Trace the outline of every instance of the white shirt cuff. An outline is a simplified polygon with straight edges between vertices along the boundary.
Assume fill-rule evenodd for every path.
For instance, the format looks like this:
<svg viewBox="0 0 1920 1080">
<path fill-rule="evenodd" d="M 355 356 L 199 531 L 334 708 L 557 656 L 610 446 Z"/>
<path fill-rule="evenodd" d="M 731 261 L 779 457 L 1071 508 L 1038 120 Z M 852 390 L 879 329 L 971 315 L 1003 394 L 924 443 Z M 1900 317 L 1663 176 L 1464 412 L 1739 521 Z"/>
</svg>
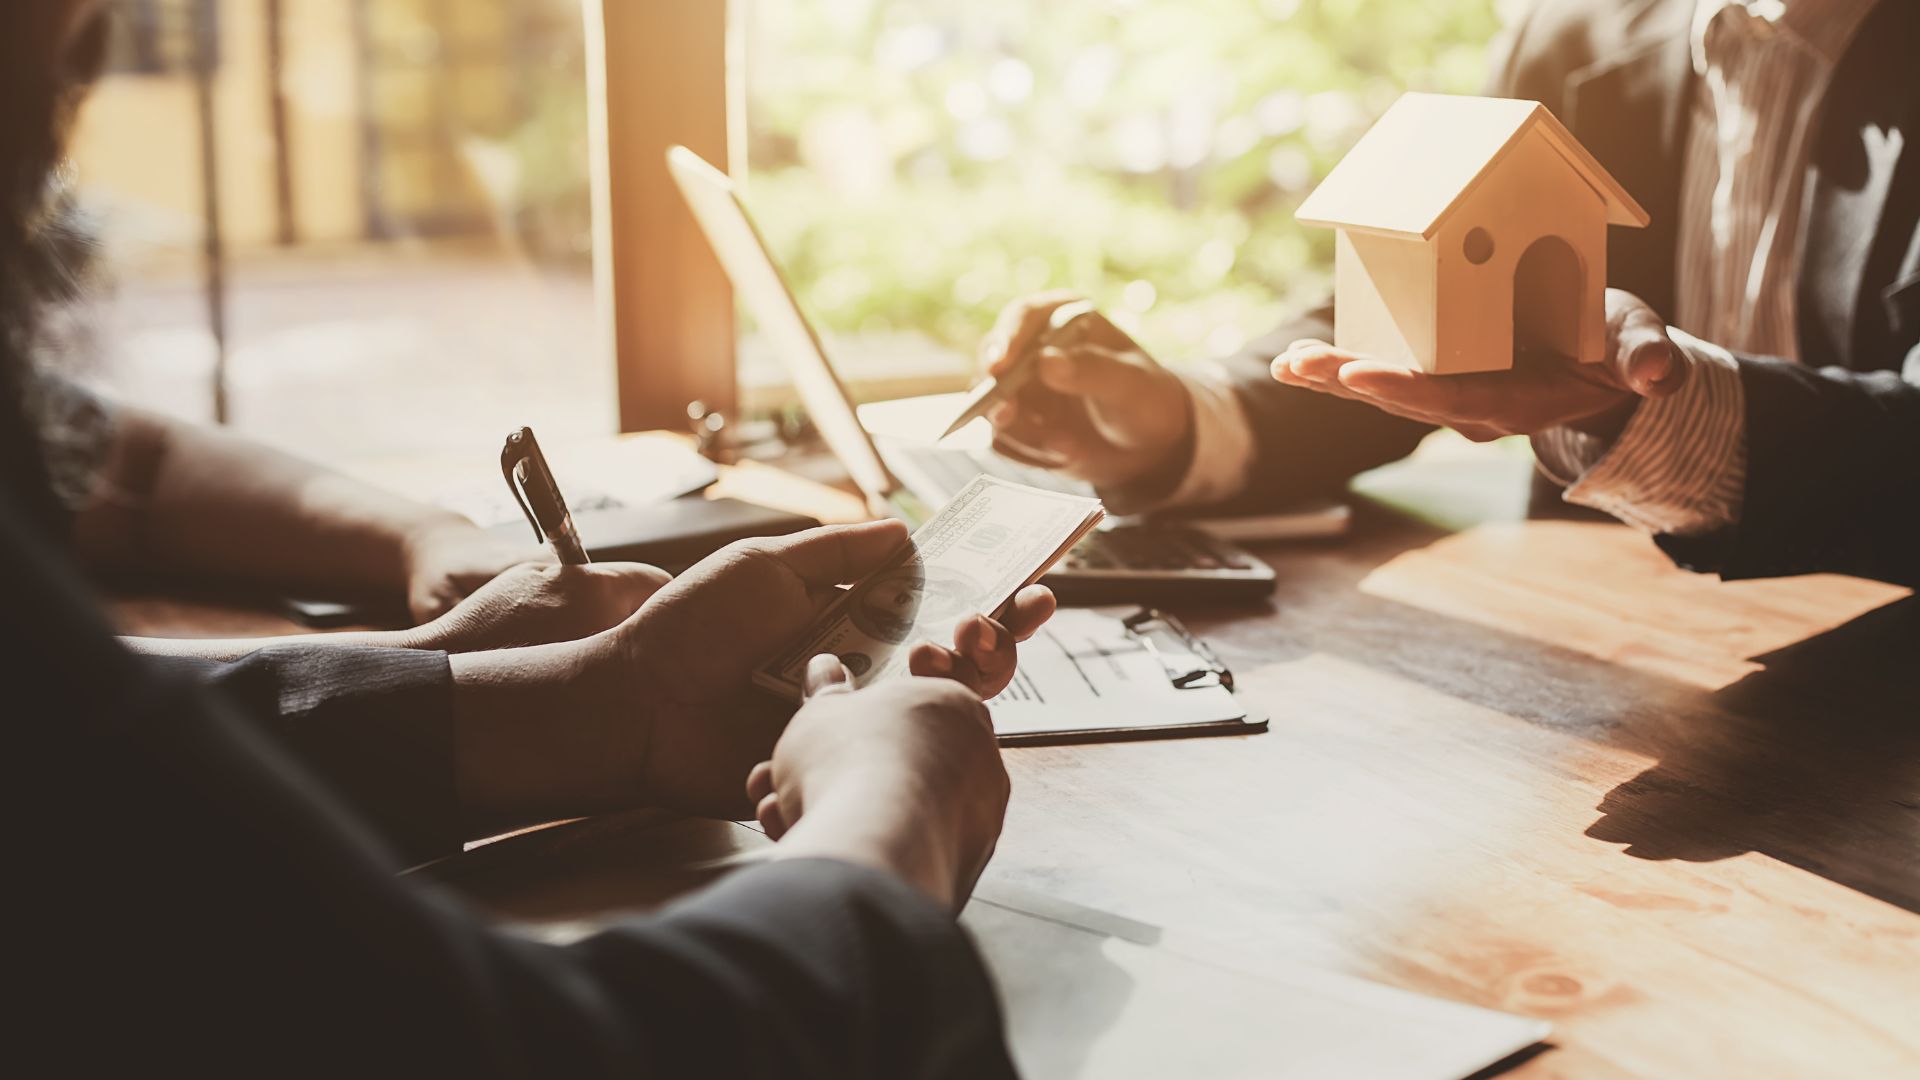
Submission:
<svg viewBox="0 0 1920 1080">
<path fill-rule="evenodd" d="M 1225 369 L 1216 363 L 1205 363 L 1180 374 L 1192 402 L 1194 433 L 1193 457 L 1187 473 L 1163 505 L 1170 506 L 1195 506 L 1218 502 L 1239 494 L 1246 485 L 1255 454 L 1253 430 Z"/>
<path fill-rule="evenodd" d="M 1669 327 L 1669 334 L 1692 365 L 1684 388 L 1670 397 L 1643 401 L 1613 442 L 1558 426 L 1531 438 L 1541 472 L 1567 487 L 1563 497 L 1569 502 L 1599 509 L 1648 532 L 1693 535 L 1711 532 L 1739 520 L 1746 473 L 1744 394 L 1736 360 L 1725 349 Z"/>
</svg>

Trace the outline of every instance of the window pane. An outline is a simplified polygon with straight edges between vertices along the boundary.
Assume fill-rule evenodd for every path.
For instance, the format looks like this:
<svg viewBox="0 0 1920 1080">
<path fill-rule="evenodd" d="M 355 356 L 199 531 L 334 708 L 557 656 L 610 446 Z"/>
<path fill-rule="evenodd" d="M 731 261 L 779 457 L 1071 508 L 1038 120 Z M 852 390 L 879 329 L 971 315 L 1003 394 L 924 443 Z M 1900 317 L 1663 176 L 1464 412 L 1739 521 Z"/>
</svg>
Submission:
<svg viewBox="0 0 1920 1080">
<path fill-rule="evenodd" d="M 1295 225 L 1292 209 L 1374 117 L 1407 88 L 1475 92 L 1495 25 L 1495 0 L 1077 0 L 754 0 L 747 17 L 749 200 L 810 315 L 835 339 L 836 357 L 874 395 L 963 382 L 975 344 L 1009 298 L 1048 288 L 1087 292 L 1151 351 L 1172 363 L 1230 352 L 1324 289 L 1332 234 Z M 780 369 L 749 340 L 742 347 L 743 387 L 781 380 Z"/>
<path fill-rule="evenodd" d="M 582 13 L 576 0 L 151 0 L 124 4 L 115 67 L 85 106 L 72 152 L 83 198 L 108 242 L 109 288 L 103 304 L 97 376 L 125 397 L 199 419 L 212 416 L 215 347 L 201 247 L 206 234 L 193 28 L 211 27 L 208 75 L 226 275 L 227 382 L 233 427 L 313 455 L 342 462 L 426 451 L 468 453 L 484 468 L 509 429 L 529 423 L 553 439 L 613 431 L 613 372 L 597 350 L 592 288 Z"/>
</svg>

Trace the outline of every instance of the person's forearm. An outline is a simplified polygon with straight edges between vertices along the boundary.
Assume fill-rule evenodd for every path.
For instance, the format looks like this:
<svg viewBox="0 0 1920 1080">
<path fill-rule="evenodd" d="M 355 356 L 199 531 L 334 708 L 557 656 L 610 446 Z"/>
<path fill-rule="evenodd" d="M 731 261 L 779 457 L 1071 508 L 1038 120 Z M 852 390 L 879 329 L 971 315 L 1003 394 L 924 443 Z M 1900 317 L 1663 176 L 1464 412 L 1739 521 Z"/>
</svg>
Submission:
<svg viewBox="0 0 1920 1080">
<path fill-rule="evenodd" d="M 773 858 L 829 858 L 865 866 L 894 875 L 949 911 L 963 906 L 966 891 L 956 877 L 954 866 L 959 862 L 950 839 L 928 825 L 941 817 L 938 808 L 916 807 L 912 792 L 889 792 L 876 799 L 866 793 L 848 791 L 820 806 L 808 808 L 806 813 L 777 844 Z M 884 815 L 872 813 L 875 806 L 886 806 L 895 811 Z"/>
<path fill-rule="evenodd" d="M 83 557 L 98 570 L 172 573 L 228 581 L 269 581 L 319 587 L 397 590 L 406 585 L 408 546 L 438 529 L 472 527 L 461 517 L 383 491 L 317 465 L 227 433 L 203 429 L 130 408 L 116 414 L 116 439 L 94 506 L 82 511 L 75 523 L 76 542 Z"/>
<path fill-rule="evenodd" d="M 650 726 L 644 697 L 625 684 L 632 670 L 610 661 L 608 651 L 616 648 L 609 633 L 577 642 L 455 655 L 450 658 L 454 684 L 454 766 L 463 824 L 470 839 L 489 836 L 523 826 L 646 805 L 641 780 Z"/>
</svg>

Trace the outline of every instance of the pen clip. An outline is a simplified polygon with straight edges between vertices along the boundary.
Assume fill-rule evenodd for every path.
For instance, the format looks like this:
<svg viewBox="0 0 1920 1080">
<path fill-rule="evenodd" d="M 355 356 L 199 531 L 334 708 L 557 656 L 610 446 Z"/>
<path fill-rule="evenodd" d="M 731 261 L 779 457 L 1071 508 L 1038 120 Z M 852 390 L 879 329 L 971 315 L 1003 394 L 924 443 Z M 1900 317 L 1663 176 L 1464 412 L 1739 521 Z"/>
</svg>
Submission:
<svg viewBox="0 0 1920 1080">
<path fill-rule="evenodd" d="M 501 452 L 501 465 L 504 477 L 518 504 L 533 529 L 536 542 L 544 543 L 548 539 L 523 488 L 518 469 L 529 457 L 530 429 L 524 427 L 508 436 Z"/>
</svg>

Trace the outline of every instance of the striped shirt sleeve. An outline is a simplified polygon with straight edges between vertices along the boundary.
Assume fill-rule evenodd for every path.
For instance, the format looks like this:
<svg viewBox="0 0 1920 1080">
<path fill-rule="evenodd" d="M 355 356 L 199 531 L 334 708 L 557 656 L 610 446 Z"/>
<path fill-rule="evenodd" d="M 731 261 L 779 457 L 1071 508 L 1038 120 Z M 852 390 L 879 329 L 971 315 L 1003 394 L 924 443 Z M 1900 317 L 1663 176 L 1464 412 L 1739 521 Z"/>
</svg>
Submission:
<svg viewBox="0 0 1920 1080">
<path fill-rule="evenodd" d="M 1684 389 L 1670 397 L 1643 402 L 1618 437 L 1611 441 L 1560 427 L 1536 434 L 1532 441 L 1541 471 L 1566 487 L 1565 501 L 1602 510 L 1633 526 L 1655 534 L 1702 535 L 1734 523 L 1739 519 L 1746 472 L 1744 397 L 1737 363 L 1727 350 L 1670 327 L 1669 336 L 1688 355 L 1693 367 Z"/>
</svg>

